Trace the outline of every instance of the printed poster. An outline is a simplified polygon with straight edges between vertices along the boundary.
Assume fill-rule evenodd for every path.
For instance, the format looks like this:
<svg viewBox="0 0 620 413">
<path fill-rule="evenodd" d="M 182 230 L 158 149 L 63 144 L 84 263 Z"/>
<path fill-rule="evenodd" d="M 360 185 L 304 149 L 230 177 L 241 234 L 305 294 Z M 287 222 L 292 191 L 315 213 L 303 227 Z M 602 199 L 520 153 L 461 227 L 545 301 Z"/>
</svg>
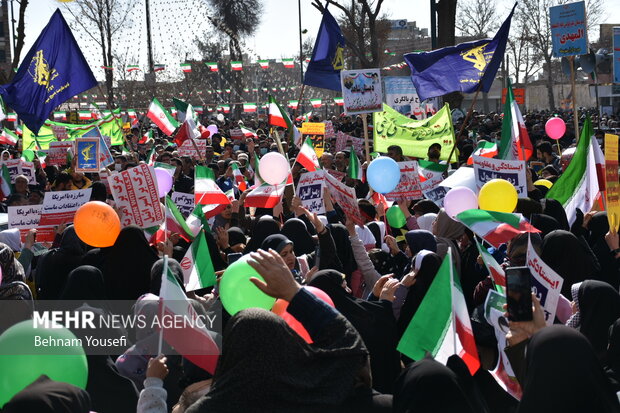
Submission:
<svg viewBox="0 0 620 413">
<path fill-rule="evenodd" d="M 382 111 L 382 102 L 383 96 L 381 82 L 380 69 L 363 69 L 361 70 L 341 70 L 341 85 L 344 103 L 344 110 L 347 115 L 352 115 Z"/>
<path fill-rule="evenodd" d="M 318 159 L 324 154 L 325 140 L 324 138 L 326 129 L 325 128 L 325 124 L 321 122 L 306 122 L 302 124 L 301 132 L 303 136 L 303 141 L 308 136 L 311 140 Z"/>
<path fill-rule="evenodd" d="M 67 153 L 70 149 L 73 153 L 73 149 L 74 141 L 56 141 L 54 142 L 50 142 L 48 152 L 47 150 L 46 164 L 49 165 L 65 166 L 67 163 Z"/>
<path fill-rule="evenodd" d="M 401 177 L 399 182 L 394 191 L 385 194 L 386 199 L 389 201 L 397 201 L 416 199 L 422 198 L 418 168 L 416 161 L 407 161 L 405 162 L 398 162 Z"/>
<path fill-rule="evenodd" d="M 532 275 L 532 291 L 540 301 L 544 311 L 547 325 L 551 325 L 554 321 L 560 294 L 563 282 L 563 278 L 560 276 L 540 258 L 532 246 L 531 242 L 528 238 L 527 264 Z"/>
<path fill-rule="evenodd" d="M 88 189 L 61 191 L 46 192 L 42 206 L 41 211 L 40 225 L 45 226 L 54 226 L 73 222 L 74 215 L 78 208 L 90 200 L 92 188 Z"/>
<path fill-rule="evenodd" d="M 194 194 L 178 192 L 173 192 L 171 198 L 171 199 L 175 204 L 184 217 L 186 217 L 193 212 L 195 206 L 194 201 Z"/>
<path fill-rule="evenodd" d="M 606 206 L 610 228 L 615 228 L 616 233 L 620 225 L 620 187 L 618 169 L 618 136 L 611 134 L 605 134 L 605 164 Z"/>
<path fill-rule="evenodd" d="M 159 201 L 158 190 L 153 167 L 143 164 L 111 176 L 108 179 L 111 191 L 121 218 L 121 225 L 124 227 L 131 225 L 136 225 L 141 228 L 149 228 L 162 223 L 165 217 L 162 206 Z"/>
<path fill-rule="evenodd" d="M 75 143 L 76 147 L 76 166 L 75 170 L 78 172 L 99 172 L 99 153 L 100 137 L 88 137 L 84 138 L 76 139 Z"/>
<path fill-rule="evenodd" d="M 11 178 L 11 183 L 14 184 L 17 176 L 22 175 L 26 176 L 29 180 L 29 184 L 36 184 L 34 163 L 21 160 L 22 159 L 11 159 L 4 162 Z"/>
<path fill-rule="evenodd" d="M 504 160 L 479 156 L 473 156 L 473 167 L 475 172 L 476 184 L 478 190 L 487 182 L 493 179 L 504 179 L 511 183 L 516 188 L 519 198 L 527 197 L 527 187 L 525 162 L 518 160 Z"/>
<path fill-rule="evenodd" d="M 356 195 L 354 188 L 348 187 L 329 174 L 325 174 L 325 182 L 330 191 L 330 194 L 333 201 L 339 205 L 347 217 L 347 218 L 351 219 L 358 225 L 364 225 L 358 205 Z"/>
<path fill-rule="evenodd" d="M 309 172 L 302 174 L 297 185 L 297 196 L 301 199 L 302 205 L 312 213 L 321 214 L 325 214 L 325 209 L 323 201 L 323 188 L 325 171 L 321 170 L 316 170 L 318 171 Z"/>
<path fill-rule="evenodd" d="M 354 150 L 360 157 L 364 152 L 364 139 L 351 136 L 339 131 L 336 135 L 336 152 L 338 152 L 350 149 L 351 145 L 353 145 Z"/>
<path fill-rule="evenodd" d="M 549 13 L 551 30 L 553 57 L 560 57 L 580 55 L 584 55 L 589 53 L 588 46 L 585 2 L 581 1 L 552 7 L 549 8 Z"/>
<path fill-rule="evenodd" d="M 436 113 L 438 109 L 436 97 L 421 102 L 410 76 L 387 76 L 383 78 L 385 98 L 385 102 L 393 109 L 403 115 L 408 116 L 413 114 L 417 120 L 426 119 L 429 112 L 432 114 Z"/>
<path fill-rule="evenodd" d="M 12 206 L 8 207 L 8 228 L 15 228 L 19 229 L 21 241 L 24 242 L 26 236 L 30 229 L 37 228 L 36 242 L 53 242 L 55 238 L 55 231 L 54 226 L 43 226 L 39 225 L 42 205 L 30 205 L 28 206 Z"/>
<path fill-rule="evenodd" d="M 206 139 L 195 139 L 193 140 L 200 153 L 196 149 L 192 143 L 192 139 L 186 139 L 177 149 L 179 156 L 188 156 L 194 159 L 199 159 L 203 158 L 206 150 L 208 143 Z"/>
</svg>

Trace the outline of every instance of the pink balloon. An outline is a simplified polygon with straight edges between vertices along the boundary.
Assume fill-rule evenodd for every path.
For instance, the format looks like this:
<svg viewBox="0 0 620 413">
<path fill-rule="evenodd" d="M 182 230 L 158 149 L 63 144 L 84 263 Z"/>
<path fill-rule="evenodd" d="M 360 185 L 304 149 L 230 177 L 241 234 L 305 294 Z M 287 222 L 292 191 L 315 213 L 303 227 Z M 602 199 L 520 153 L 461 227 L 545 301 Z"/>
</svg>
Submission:
<svg viewBox="0 0 620 413">
<path fill-rule="evenodd" d="M 173 183 L 173 178 L 165 169 L 161 168 L 155 168 L 155 173 L 157 182 L 158 190 L 158 196 L 161 198 L 165 197 L 172 187 Z"/>
<path fill-rule="evenodd" d="M 477 195 L 470 189 L 466 187 L 455 187 L 448 191 L 444 199 L 444 208 L 446 212 L 451 218 L 455 218 L 457 214 L 470 209 L 478 209 L 478 202 Z"/>
<path fill-rule="evenodd" d="M 216 125 L 212 124 L 208 125 L 205 129 L 209 131 L 211 135 L 218 133 L 218 127 Z"/>
<path fill-rule="evenodd" d="M 565 121 L 558 117 L 553 117 L 548 120 L 545 125 L 545 130 L 547 135 L 552 139 L 557 140 L 561 138 L 564 134 L 566 130 L 566 126 Z"/>
<path fill-rule="evenodd" d="M 259 169 L 260 177 L 266 182 L 271 185 L 281 185 L 290 173 L 290 166 L 288 161 L 282 154 L 275 152 L 269 152 L 262 157 L 259 162 Z"/>
</svg>

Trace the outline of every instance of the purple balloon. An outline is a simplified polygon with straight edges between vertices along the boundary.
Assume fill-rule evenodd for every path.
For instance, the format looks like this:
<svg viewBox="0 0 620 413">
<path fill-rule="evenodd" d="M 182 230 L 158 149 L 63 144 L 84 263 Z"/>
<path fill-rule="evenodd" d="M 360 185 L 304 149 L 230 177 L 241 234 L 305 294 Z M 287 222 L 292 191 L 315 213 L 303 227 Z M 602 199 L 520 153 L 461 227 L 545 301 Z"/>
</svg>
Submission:
<svg viewBox="0 0 620 413">
<path fill-rule="evenodd" d="M 171 175 L 165 169 L 161 168 L 155 168 L 155 173 L 157 182 L 158 190 L 158 195 L 161 199 L 166 196 L 172 187 L 173 183 L 173 179 Z"/>
<path fill-rule="evenodd" d="M 477 195 L 470 189 L 466 187 L 455 187 L 448 191 L 444 199 L 444 208 L 446 212 L 451 218 L 455 218 L 457 214 L 470 209 L 478 209 L 478 202 Z"/>
<path fill-rule="evenodd" d="M 214 136 L 213 135 L 218 133 L 218 128 L 216 125 L 212 124 L 209 125 L 205 128 L 210 132 L 210 136 Z"/>
</svg>

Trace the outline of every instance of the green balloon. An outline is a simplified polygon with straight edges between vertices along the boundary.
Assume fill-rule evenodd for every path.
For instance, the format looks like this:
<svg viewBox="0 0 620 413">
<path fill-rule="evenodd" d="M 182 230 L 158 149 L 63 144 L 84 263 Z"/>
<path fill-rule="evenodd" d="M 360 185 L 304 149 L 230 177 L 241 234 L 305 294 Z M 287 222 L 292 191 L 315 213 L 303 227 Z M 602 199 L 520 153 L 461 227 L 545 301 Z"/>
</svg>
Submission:
<svg viewBox="0 0 620 413">
<path fill-rule="evenodd" d="M 24 158 L 27 162 L 31 162 L 35 158 L 35 154 L 34 151 L 27 149 L 22 151 L 22 158 Z"/>
<path fill-rule="evenodd" d="M 399 228 L 403 227 L 406 223 L 406 219 L 401 209 L 396 205 L 394 205 L 388 209 L 386 213 L 387 219 L 390 226 L 394 228 Z"/>
<path fill-rule="evenodd" d="M 270 311 L 276 300 L 276 299 L 267 295 L 257 288 L 250 280 L 251 276 L 263 281 L 265 280 L 246 262 L 251 258 L 247 253 L 226 269 L 221 279 L 219 287 L 219 291 L 222 303 L 227 312 L 233 315 L 244 309 L 251 308 L 262 308 Z"/>
<path fill-rule="evenodd" d="M 69 340 L 77 340 L 76 336 L 69 330 L 65 328 L 52 329 L 34 328 L 32 320 L 26 320 L 14 325 L 5 331 L 0 337 L 0 408 L 15 395 L 42 375 L 47 375 L 51 380 L 69 383 L 79 387 L 85 389 L 88 377 L 88 363 L 82 346 L 73 341 L 71 346 L 37 346 L 37 336 L 42 340 L 50 338 L 62 340 L 65 344 Z"/>
</svg>

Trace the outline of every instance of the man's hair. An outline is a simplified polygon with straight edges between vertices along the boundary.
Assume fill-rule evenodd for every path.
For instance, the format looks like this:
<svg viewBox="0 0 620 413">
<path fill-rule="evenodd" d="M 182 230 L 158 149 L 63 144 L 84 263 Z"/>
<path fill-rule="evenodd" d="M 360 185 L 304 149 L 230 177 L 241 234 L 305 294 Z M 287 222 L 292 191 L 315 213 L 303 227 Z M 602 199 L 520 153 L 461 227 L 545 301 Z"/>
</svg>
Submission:
<svg viewBox="0 0 620 413">
<path fill-rule="evenodd" d="M 22 194 L 14 193 L 16 194 L 12 194 L 7 198 L 6 203 L 7 206 L 10 206 L 22 201 L 28 202 L 29 201 L 27 197 L 23 194 Z"/>
<path fill-rule="evenodd" d="M 56 179 L 54 183 L 54 186 L 57 186 L 59 184 L 64 184 L 69 182 L 72 181 L 72 178 L 70 174 L 65 171 L 63 171 L 56 176 Z"/>
<path fill-rule="evenodd" d="M 551 143 L 544 141 L 546 142 L 540 142 L 535 148 L 541 151 L 541 153 L 546 153 L 551 155 L 553 152 Z"/>
<path fill-rule="evenodd" d="M 397 154 L 402 156 L 403 154 L 402 148 L 398 145 L 391 145 L 386 149 L 389 151 L 393 151 L 397 153 Z"/>
</svg>

